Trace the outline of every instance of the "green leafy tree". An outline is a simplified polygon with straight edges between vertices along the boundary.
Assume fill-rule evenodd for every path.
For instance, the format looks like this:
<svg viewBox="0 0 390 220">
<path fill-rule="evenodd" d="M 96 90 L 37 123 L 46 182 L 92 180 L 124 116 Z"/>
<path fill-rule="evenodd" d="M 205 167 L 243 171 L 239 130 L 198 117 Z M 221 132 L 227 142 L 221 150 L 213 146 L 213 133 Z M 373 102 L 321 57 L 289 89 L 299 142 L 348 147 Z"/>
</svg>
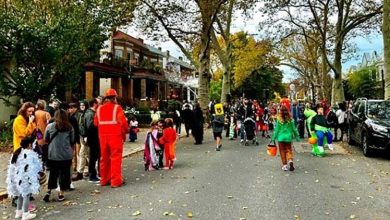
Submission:
<svg viewBox="0 0 390 220">
<path fill-rule="evenodd" d="M 274 67 L 269 67 L 265 66 L 255 70 L 249 75 L 239 87 L 235 88 L 233 94 L 240 96 L 243 92 L 245 95 L 245 97 L 256 99 L 264 100 L 268 97 L 265 97 L 265 90 L 268 90 L 269 99 L 275 98 L 273 96 L 274 93 L 282 93 L 285 91 L 284 87 L 282 83 L 283 76 L 283 72 L 278 69 Z"/>
<path fill-rule="evenodd" d="M 354 72 L 349 73 L 348 75 L 348 79 L 347 79 L 349 91 L 354 97 L 355 98 L 363 97 L 370 98 L 377 98 L 377 93 L 373 92 L 375 87 L 376 88 L 378 83 L 377 82 L 375 78 L 376 73 L 376 69 L 375 65 L 370 67 L 366 67 Z"/>
<path fill-rule="evenodd" d="M 0 6 L 0 51 L 0 76 L 0 94 L 3 100 L 8 101 L 11 96 L 21 97 L 25 100 L 35 101 L 39 98 L 47 98 L 51 95 L 56 95 L 64 99 L 64 91 L 77 90 L 83 70 L 83 66 L 86 62 L 96 60 L 99 56 L 99 51 L 102 47 L 108 32 L 112 27 L 127 22 L 130 17 L 128 12 L 132 10 L 127 1 L 111 1 L 105 0 L 75 1 L 50 0 L 44 1 L 25 1 L 21 0 L 7 1 L 3 0 Z"/>
</svg>

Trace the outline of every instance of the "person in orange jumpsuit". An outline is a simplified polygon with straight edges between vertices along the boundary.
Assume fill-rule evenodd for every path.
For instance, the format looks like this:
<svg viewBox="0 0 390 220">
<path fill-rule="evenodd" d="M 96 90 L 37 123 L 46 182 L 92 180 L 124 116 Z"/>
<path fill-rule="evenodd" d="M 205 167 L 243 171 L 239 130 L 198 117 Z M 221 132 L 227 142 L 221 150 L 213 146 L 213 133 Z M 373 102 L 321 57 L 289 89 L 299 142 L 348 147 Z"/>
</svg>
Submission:
<svg viewBox="0 0 390 220">
<path fill-rule="evenodd" d="M 163 131 L 163 136 L 159 139 L 159 143 L 164 145 L 164 149 L 165 165 L 164 169 L 172 169 L 174 164 L 175 159 L 175 146 L 176 138 L 177 138 L 175 129 L 173 127 L 173 119 L 169 118 L 167 118 L 166 120 L 165 118 L 166 127 Z"/>
<path fill-rule="evenodd" d="M 104 186 L 111 184 L 111 188 L 121 187 L 124 183 L 122 176 L 122 160 L 123 146 L 128 130 L 128 124 L 122 108 L 116 101 L 117 93 L 115 90 L 110 88 L 106 91 L 103 105 L 98 107 L 94 120 L 94 124 L 98 127 L 99 141 L 101 150 L 100 165 L 100 185 Z"/>
</svg>

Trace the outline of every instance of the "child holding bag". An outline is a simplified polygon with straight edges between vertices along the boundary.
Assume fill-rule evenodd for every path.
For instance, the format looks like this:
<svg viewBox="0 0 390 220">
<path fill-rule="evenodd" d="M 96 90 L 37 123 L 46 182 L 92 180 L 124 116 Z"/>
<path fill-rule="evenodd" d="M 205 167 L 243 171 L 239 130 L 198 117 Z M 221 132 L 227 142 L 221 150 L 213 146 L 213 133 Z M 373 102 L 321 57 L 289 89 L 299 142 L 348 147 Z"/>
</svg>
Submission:
<svg viewBox="0 0 390 220">
<path fill-rule="evenodd" d="M 286 106 L 282 105 L 278 116 L 276 121 L 276 125 L 274 133 L 271 141 L 277 140 L 280 154 L 282 162 L 282 170 L 286 171 L 291 170 L 289 171 L 294 171 L 293 161 L 292 142 L 293 137 L 298 141 L 300 141 L 298 132 L 296 127 Z"/>
</svg>

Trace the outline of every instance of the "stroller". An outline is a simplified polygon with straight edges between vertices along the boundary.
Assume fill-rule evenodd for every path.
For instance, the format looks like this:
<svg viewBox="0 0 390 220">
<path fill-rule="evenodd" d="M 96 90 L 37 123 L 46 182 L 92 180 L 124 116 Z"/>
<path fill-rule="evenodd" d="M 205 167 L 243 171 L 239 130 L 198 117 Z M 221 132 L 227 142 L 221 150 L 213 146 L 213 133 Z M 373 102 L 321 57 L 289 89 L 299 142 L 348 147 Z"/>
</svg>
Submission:
<svg viewBox="0 0 390 220">
<path fill-rule="evenodd" d="M 255 130 L 255 121 L 253 118 L 249 117 L 245 119 L 243 124 L 244 124 L 245 139 L 244 144 L 245 142 L 245 146 L 249 146 L 249 142 L 252 141 L 252 144 L 258 145 L 259 144 L 257 138 L 257 136 Z"/>
</svg>

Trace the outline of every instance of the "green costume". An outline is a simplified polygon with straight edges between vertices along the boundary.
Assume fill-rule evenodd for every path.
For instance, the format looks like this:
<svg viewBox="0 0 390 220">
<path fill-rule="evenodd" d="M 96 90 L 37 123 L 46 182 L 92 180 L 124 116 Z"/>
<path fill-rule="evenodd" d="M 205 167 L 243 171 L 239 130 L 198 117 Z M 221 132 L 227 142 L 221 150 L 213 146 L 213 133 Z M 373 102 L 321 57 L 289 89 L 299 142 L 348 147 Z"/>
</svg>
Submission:
<svg viewBox="0 0 390 220">
<path fill-rule="evenodd" d="M 314 110 L 307 108 L 306 108 L 304 112 L 305 117 L 307 118 L 306 122 L 306 126 L 310 126 L 312 120 L 315 115 L 317 115 L 317 114 Z M 312 154 L 319 157 L 322 157 L 326 155 L 325 151 L 322 148 L 322 152 L 318 147 L 318 143 L 314 143 L 312 147 Z M 310 136 L 317 139 L 317 136 L 315 132 L 311 132 L 310 130 Z M 324 138 L 324 145 L 327 144 L 327 140 L 328 139 Z"/>
</svg>

